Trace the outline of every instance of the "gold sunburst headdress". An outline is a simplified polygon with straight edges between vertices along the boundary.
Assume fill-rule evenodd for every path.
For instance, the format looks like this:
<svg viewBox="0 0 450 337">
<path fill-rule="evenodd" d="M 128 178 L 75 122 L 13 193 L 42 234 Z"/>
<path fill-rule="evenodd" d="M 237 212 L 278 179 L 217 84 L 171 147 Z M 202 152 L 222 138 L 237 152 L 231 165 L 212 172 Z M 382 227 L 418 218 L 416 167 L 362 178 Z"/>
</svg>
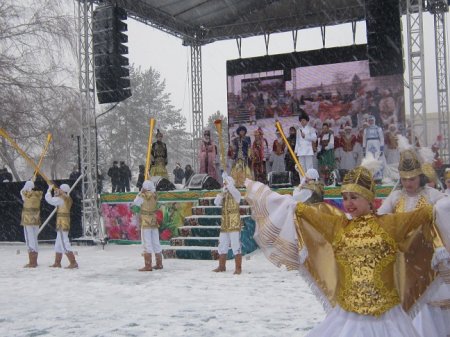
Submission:
<svg viewBox="0 0 450 337">
<path fill-rule="evenodd" d="M 382 164 L 379 160 L 375 158 L 371 152 L 368 152 L 366 156 L 363 160 L 360 166 L 356 168 L 351 170 L 345 175 L 341 189 L 341 193 L 348 192 L 353 192 L 358 194 L 362 196 L 367 200 L 372 201 L 375 197 L 375 182 L 372 175 L 380 169 Z"/>
</svg>

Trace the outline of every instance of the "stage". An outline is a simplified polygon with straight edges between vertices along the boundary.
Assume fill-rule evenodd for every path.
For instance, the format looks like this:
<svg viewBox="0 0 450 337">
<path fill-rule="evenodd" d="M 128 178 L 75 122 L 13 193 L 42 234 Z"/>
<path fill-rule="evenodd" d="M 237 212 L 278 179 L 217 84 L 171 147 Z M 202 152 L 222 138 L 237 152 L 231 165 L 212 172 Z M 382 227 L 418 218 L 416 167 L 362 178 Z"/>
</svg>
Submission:
<svg viewBox="0 0 450 337">
<path fill-rule="evenodd" d="M 200 259 L 216 259 L 221 217 L 221 207 L 214 206 L 213 201 L 220 190 L 176 190 L 170 191 L 158 192 L 158 209 L 155 215 L 160 226 L 160 239 L 163 246 L 163 254 L 165 258 Z M 128 193 L 110 193 L 101 195 L 101 210 L 105 231 L 110 243 L 123 244 L 140 244 L 139 218 L 131 212 L 130 205 L 138 192 L 130 192 Z M 242 228 L 241 238 L 243 255 L 253 252 L 258 247 L 253 239 L 255 224 L 251 216 L 250 208 L 243 199 L 240 209 Z M 342 209 L 342 200 L 339 187 L 325 187 L 325 201 Z M 393 186 L 377 186 L 376 208 L 380 205 L 383 199 L 389 195 Z M 293 188 L 273 189 L 281 194 L 292 194 Z M 245 197 L 245 190 L 241 190 L 241 194 Z M 233 258 L 230 250 L 228 258 Z"/>
</svg>

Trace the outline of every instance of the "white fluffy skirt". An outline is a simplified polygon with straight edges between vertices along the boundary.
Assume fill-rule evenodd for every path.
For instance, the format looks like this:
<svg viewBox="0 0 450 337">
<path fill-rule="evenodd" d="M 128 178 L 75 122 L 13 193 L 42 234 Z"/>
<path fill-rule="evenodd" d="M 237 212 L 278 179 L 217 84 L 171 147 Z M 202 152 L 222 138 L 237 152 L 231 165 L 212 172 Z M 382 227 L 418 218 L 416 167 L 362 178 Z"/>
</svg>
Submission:
<svg viewBox="0 0 450 337">
<path fill-rule="evenodd" d="M 420 337 L 414 327 L 411 319 L 399 305 L 393 308 L 379 317 L 362 315 L 346 311 L 337 305 L 329 313 L 323 321 L 306 336 L 309 337 Z"/>
</svg>

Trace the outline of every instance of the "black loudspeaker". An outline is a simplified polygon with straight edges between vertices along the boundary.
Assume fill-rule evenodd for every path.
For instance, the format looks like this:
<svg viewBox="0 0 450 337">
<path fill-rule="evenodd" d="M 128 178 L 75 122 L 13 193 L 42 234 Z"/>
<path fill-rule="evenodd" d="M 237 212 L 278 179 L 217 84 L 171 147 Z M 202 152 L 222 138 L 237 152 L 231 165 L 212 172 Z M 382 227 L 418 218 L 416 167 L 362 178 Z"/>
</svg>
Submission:
<svg viewBox="0 0 450 337">
<path fill-rule="evenodd" d="M 288 171 L 283 171 L 285 172 L 271 172 L 268 174 L 268 178 L 269 184 L 268 182 L 269 187 L 274 188 L 292 187 L 292 172 Z"/>
<path fill-rule="evenodd" d="M 97 97 L 100 104 L 118 102 L 122 101 L 131 96 L 131 92 L 129 74 L 129 61 L 127 56 L 128 52 L 128 47 L 124 44 L 128 42 L 127 29 L 127 24 L 123 21 L 127 20 L 127 12 L 122 8 L 107 4 L 98 6 L 94 11 L 92 23 L 93 29 L 93 48 Z"/>
<path fill-rule="evenodd" d="M 166 178 L 159 176 L 154 176 L 150 177 L 150 179 L 155 185 L 157 191 L 168 191 L 175 190 L 175 185 Z"/>
<path fill-rule="evenodd" d="M 220 183 L 216 180 L 210 176 L 206 174 L 195 174 L 189 179 L 187 187 L 190 190 L 211 190 L 220 189 L 221 187 Z"/>
<path fill-rule="evenodd" d="M 399 0 L 365 0 L 365 13 L 366 19 L 367 41 L 370 75 L 371 77 L 399 74 L 403 74 L 403 66 L 402 43 L 400 15 Z"/>
</svg>

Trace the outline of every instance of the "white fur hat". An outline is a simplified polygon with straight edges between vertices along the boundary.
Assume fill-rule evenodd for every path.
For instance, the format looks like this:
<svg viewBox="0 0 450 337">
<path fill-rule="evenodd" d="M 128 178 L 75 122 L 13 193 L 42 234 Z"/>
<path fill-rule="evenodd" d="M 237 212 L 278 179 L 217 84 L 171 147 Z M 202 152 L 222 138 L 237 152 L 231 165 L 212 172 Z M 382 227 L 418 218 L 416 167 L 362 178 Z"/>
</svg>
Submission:
<svg viewBox="0 0 450 337">
<path fill-rule="evenodd" d="M 58 188 L 68 194 L 70 191 L 70 186 L 67 184 L 63 184 Z"/>
<path fill-rule="evenodd" d="M 142 188 L 146 190 L 151 192 L 155 192 L 156 190 L 154 182 L 150 180 L 147 180 L 143 182 Z"/>
<path fill-rule="evenodd" d="M 310 179 L 318 180 L 319 179 L 319 175 L 317 170 L 313 168 L 309 168 L 306 172 L 306 177 Z"/>
</svg>

